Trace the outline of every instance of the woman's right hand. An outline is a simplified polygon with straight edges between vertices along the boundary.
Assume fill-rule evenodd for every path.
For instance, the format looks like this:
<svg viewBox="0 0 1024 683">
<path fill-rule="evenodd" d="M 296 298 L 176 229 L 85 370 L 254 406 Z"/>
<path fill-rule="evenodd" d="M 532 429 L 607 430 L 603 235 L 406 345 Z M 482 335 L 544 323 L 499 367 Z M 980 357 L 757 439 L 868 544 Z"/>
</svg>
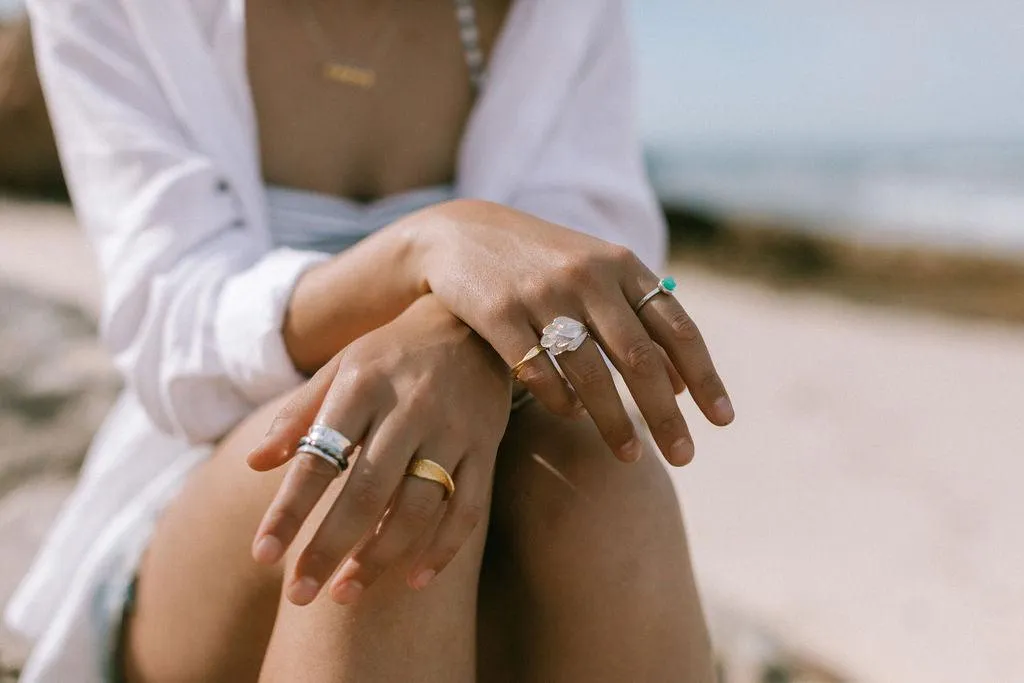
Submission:
<svg viewBox="0 0 1024 683">
<path fill-rule="evenodd" d="M 670 463 L 683 466 L 694 457 L 693 441 L 677 403 L 672 381 L 659 346 L 665 351 L 709 422 L 723 427 L 734 419 L 734 410 L 695 322 L 673 296 L 656 296 L 636 314 L 633 306 L 660 281 L 630 250 L 497 204 L 473 200 L 458 200 L 425 211 L 406 219 L 419 222 L 416 228 L 422 244 L 417 251 L 423 291 L 433 292 L 457 315 L 493 346 L 510 367 L 539 342 L 540 331 L 557 316 L 567 316 L 585 323 L 593 336 L 575 351 L 567 351 L 558 357 L 559 366 L 575 392 L 569 389 L 546 353 L 526 363 L 518 377 L 548 409 L 560 414 L 576 413 L 581 402 L 617 456 L 628 463 L 639 458 L 642 448 L 599 349 L 598 344 L 623 377 L 658 446 Z"/>
</svg>

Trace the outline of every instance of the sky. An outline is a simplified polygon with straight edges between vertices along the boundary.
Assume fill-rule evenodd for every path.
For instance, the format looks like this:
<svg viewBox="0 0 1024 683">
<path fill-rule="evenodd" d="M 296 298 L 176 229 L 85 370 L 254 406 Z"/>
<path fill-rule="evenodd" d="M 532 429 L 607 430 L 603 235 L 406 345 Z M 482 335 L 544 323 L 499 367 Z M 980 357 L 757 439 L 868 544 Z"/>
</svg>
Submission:
<svg viewBox="0 0 1024 683">
<path fill-rule="evenodd" d="M 1024 140 L 1024 0 L 777 0 L 755 3 L 748 0 L 633 0 L 632 21 L 640 68 L 640 110 L 646 137 L 651 145 L 678 147 L 800 146 L 819 147 L 1003 140 Z"/>
</svg>

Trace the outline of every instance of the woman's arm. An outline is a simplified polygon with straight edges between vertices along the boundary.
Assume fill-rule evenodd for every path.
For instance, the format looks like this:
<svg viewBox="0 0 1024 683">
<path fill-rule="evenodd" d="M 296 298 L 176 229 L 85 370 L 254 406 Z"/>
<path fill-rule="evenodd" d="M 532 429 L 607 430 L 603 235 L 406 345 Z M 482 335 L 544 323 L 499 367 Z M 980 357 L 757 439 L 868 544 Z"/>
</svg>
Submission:
<svg viewBox="0 0 1024 683">
<path fill-rule="evenodd" d="M 489 345 L 458 319 L 434 296 L 422 296 L 393 321 L 359 338 L 328 362 L 278 416 L 264 440 L 247 458 L 250 466 L 263 472 L 295 459 L 254 538 L 253 555 L 258 562 L 269 564 L 279 561 L 321 496 L 339 473 L 336 467 L 306 453 L 295 454 L 294 445 L 313 421 L 334 428 L 360 447 L 336 501 L 297 561 L 285 588 L 288 598 L 298 604 L 310 603 L 343 561 L 328 590 L 336 601 L 348 604 L 421 539 L 441 517 L 435 533 L 414 563 L 407 580 L 413 588 L 423 588 L 455 555 L 484 514 L 497 450 L 509 417 L 510 379 L 500 358 Z M 441 485 L 404 475 L 413 457 L 434 460 L 454 478 L 455 494 L 443 506 Z"/>
</svg>

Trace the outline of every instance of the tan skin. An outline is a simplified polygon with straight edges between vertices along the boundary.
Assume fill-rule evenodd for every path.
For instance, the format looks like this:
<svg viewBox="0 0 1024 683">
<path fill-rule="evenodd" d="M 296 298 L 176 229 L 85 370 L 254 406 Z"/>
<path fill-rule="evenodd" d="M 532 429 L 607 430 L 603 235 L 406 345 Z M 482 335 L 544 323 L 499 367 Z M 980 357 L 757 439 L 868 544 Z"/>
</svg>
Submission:
<svg viewBox="0 0 1024 683">
<path fill-rule="evenodd" d="M 694 448 L 673 396 L 683 376 L 708 420 L 725 425 L 733 414 L 697 330 L 674 300 L 659 296 L 636 317 L 628 306 L 658 281 L 626 251 L 499 206 L 459 201 L 403 220 L 301 278 L 283 331 L 295 365 L 318 374 L 304 389 L 261 408 L 222 441 L 164 513 L 141 568 L 137 606 L 126 633 L 125 663 L 130 681 L 711 681 L 710 655 L 676 500 L 661 464 L 641 444 L 591 340 L 563 364 L 571 389 L 543 356 L 528 367 L 522 379 L 540 401 L 509 417 L 509 366 L 536 341 L 536 328 L 559 312 L 578 313 L 623 374 L 661 451 L 674 465 L 689 462 Z M 249 68 L 267 182 L 351 197 L 373 198 L 450 180 L 472 97 L 449 1 L 311 2 L 319 19 L 353 63 L 373 62 L 379 84 L 370 92 L 324 82 L 319 76 L 320 56 L 303 28 L 301 2 L 248 3 Z M 314 419 L 324 420 L 363 444 L 351 470 L 339 478 L 316 459 L 292 457 L 291 446 Z M 439 485 L 400 474 L 412 455 L 438 460 L 456 477 L 457 497 L 443 505 Z M 508 8 L 508 0 L 477 0 L 483 46 L 491 49 Z M 518 272 L 532 263 L 531 276 L 513 286 L 495 265 L 507 262 Z M 375 55 L 371 38 L 395 30 L 389 50 Z M 572 419 L 577 395 L 589 416 Z M 585 279 L 587 298 L 574 294 Z M 478 281 L 479 292 L 458 285 Z M 367 293 L 368 277 L 381 284 Z"/>
</svg>

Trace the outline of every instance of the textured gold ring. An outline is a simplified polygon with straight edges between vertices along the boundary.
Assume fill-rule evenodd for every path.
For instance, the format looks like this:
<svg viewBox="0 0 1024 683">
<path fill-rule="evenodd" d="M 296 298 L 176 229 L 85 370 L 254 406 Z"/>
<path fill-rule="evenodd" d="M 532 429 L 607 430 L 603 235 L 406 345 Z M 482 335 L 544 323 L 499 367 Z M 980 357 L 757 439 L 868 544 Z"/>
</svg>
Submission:
<svg viewBox="0 0 1024 683">
<path fill-rule="evenodd" d="M 413 458 L 410 462 L 405 472 L 405 475 L 419 478 L 440 484 L 445 490 L 442 500 L 447 500 L 455 493 L 455 487 L 453 479 L 444 467 L 433 461 L 428 459 Z"/>
<path fill-rule="evenodd" d="M 524 366 L 529 362 L 545 351 L 545 347 L 540 344 L 537 344 L 528 351 L 521 360 L 511 367 L 509 372 L 513 380 L 518 380 L 518 377 Z"/>
</svg>

